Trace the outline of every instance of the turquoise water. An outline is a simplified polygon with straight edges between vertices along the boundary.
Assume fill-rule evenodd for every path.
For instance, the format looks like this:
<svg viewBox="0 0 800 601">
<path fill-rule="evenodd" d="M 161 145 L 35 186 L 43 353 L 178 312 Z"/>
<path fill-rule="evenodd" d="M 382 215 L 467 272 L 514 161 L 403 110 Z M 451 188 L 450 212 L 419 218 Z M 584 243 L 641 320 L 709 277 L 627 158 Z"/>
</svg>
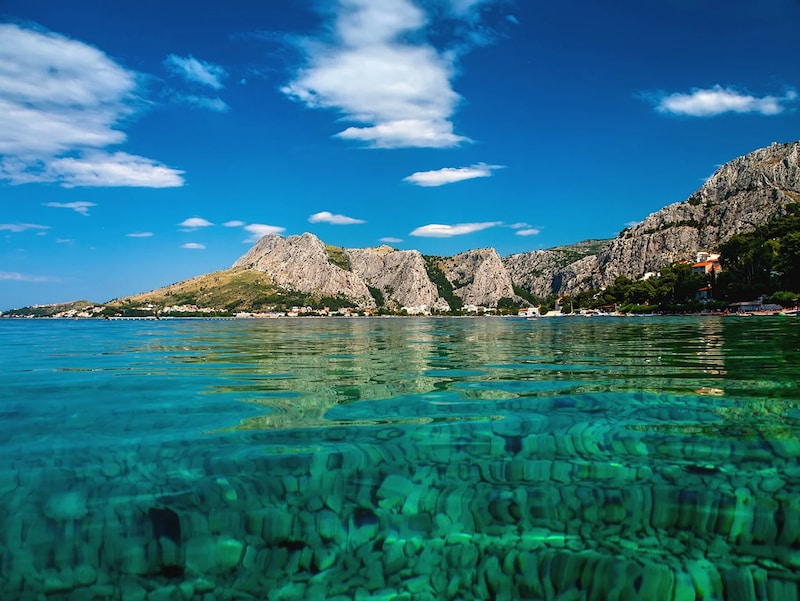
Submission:
<svg viewBox="0 0 800 601">
<path fill-rule="evenodd" d="M 800 321 L 793 318 L 703 318 L 421 319 L 335 319 L 114 321 L 0 320 L 0 599 L 274 600 L 504 599 L 791 600 L 800 598 Z"/>
</svg>

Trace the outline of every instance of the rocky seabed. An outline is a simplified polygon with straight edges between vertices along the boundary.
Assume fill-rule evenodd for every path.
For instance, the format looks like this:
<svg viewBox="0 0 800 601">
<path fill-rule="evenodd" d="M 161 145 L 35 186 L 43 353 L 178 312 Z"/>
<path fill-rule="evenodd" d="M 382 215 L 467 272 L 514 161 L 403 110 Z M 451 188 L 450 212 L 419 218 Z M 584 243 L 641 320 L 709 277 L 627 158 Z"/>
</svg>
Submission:
<svg viewBox="0 0 800 601">
<path fill-rule="evenodd" d="M 6 449 L 0 481 L 0 599 L 21 601 L 118 599 L 126 601 L 320 600 L 357 601 L 467 599 L 786 601 L 800 598 L 800 441 L 712 438 L 637 429 L 612 429 L 606 420 L 586 421 L 586 413 L 564 412 L 498 415 L 494 420 L 437 421 L 406 426 L 352 425 L 278 433 L 237 433 L 234 444 L 219 434 L 191 443 L 28 454 Z M 691 420 L 691 410 L 685 408 L 662 419 Z"/>
</svg>

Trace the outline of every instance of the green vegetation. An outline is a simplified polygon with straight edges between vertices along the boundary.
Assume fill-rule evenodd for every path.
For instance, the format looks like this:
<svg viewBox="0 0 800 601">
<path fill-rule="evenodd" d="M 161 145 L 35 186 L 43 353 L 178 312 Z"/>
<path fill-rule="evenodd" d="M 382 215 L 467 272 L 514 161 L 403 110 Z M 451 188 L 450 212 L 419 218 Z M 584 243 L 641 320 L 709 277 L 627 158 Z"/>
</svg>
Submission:
<svg viewBox="0 0 800 601">
<path fill-rule="evenodd" d="M 377 306 L 379 309 L 385 305 L 385 298 L 381 290 L 375 287 L 367 285 L 367 287 Z"/>
<path fill-rule="evenodd" d="M 640 313 L 648 313 L 657 311 L 668 312 L 691 312 L 721 306 L 713 301 L 704 303 L 696 299 L 698 290 L 709 285 L 712 281 L 709 276 L 692 273 L 691 265 L 687 263 L 676 263 L 662 269 L 659 276 L 643 280 L 634 280 L 625 276 L 618 276 L 613 284 L 602 290 L 588 290 L 572 296 L 566 296 L 561 299 L 562 311 L 568 312 L 572 308 L 577 311 L 579 308 Z"/>
<path fill-rule="evenodd" d="M 772 220 L 750 233 L 735 235 L 720 246 L 723 268 L 716 288 L 722 297 L 729 300 L 751 300 L 762 294 L 768 296 L 780 292 L 785 299 L 793 295 L 795 300 L 800 292 L 800 203 L 793 203 L 787 207 L 787 213 Z"/>
<path fill-rule="evenodd" d="M 453 311 L 461 310 L 463 304 L 463 300 L 454 294 L 453 286 L 445 275 L 441 267 L 442 257 L 423 255 L 426 271 L 429 278 L 436 286 L 439 295 L 447 301 Z"/>
<path fill-rule="evenodd" d="M 57 304 L 28 306 L 21 308 L 5 311 L 3 315 L 9 317 L 50 317 L 63 312 L 72 311 L 81 311 L 96 305 L 90 301 L 82 300 L 70 302 Z"/>
<path fill-rule="evenodd" d="M 350 262 L 344 248 L 329 245 L 325 245 L 325 247 L 330 263 L 346 271 L 350 271 L 351 269 Z"/>
</svg>

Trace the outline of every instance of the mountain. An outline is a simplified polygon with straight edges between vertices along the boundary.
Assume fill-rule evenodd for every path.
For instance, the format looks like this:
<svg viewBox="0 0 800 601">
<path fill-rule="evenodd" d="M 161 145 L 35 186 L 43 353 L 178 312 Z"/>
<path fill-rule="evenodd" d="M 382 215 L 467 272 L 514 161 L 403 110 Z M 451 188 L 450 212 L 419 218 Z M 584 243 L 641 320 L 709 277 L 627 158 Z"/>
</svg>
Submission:
<svg viewBox="0 0 800 601">
<path fill-rule="evenodd" d="M 774 144 L 733 160 L 719 168 L 704 185 L 684 201 L 669 205 L 650 215 L 639 224 L 623 231 L 594 254 L 560 265 L 565 253 L 555 250 L 535 251 L 506 257 L 504 263 L 515 283 L 538 296 L 569 294 L 590 288 L 595 289 L 610 285 L 620 274 L 637 279 L 647 272 L 654 272 L 678 260 L 693 260 L 699 250 L 711 251 L 735 234 L 750 232 L 776 216 L 784 214 L 787 204 L 800 201 L 800 141 L 786 144 Z"/>
<path fill-rule="evenodd" d="M 296 306 L 356 306 L 369 309 L 376 308 L 445 311 L 473 305 L 496 308 L 504 299 L 524 304 L 524 298 L 569 294 L 610 285 L 620 274 L 636 279 L 680 260 L 693 260 L 698 251 L 713 251 L 733 235 L 749 232 L 786 212 L 787 205 L 800 201 L 800 141 L 786 144 L 774 144 L 735 159 L 719 168 L 702 187 L 685 200 L 667 206 L 610 240 L 590 240 L 571 245 L 516 254 L 503 258 L 492 248 L 472 250 L 450 257 L 426 256 L 415 250 L 397 250 L 385 245 L 374 248 L 350 249 L 328 245 L 312 234 L 283 237 L 274 233 L 263 237 L 229 269 L 204 275 L 160 289 L 108 303 L 110 310 L 150 305 L 154 307 L 211 308 L 225 312 L 266 310 Z"/>
</svg>

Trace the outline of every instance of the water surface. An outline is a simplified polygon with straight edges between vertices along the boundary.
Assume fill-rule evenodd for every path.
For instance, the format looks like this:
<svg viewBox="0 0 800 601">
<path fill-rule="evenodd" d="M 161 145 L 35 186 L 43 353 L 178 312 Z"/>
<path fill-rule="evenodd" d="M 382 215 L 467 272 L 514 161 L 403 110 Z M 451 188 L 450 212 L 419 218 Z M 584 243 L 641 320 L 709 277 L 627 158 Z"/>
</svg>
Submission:
<svg viewBox="0 0 800 601">
<path fill-rule="evenodd" d="M 704 318 L 421 319 L 317 319 L 116 321 L 0 320 L 0 599 L 260 599 L 775 599 L 797 599 L 800 564 L 800 322 L 792 318 Z"/>
</svg>

